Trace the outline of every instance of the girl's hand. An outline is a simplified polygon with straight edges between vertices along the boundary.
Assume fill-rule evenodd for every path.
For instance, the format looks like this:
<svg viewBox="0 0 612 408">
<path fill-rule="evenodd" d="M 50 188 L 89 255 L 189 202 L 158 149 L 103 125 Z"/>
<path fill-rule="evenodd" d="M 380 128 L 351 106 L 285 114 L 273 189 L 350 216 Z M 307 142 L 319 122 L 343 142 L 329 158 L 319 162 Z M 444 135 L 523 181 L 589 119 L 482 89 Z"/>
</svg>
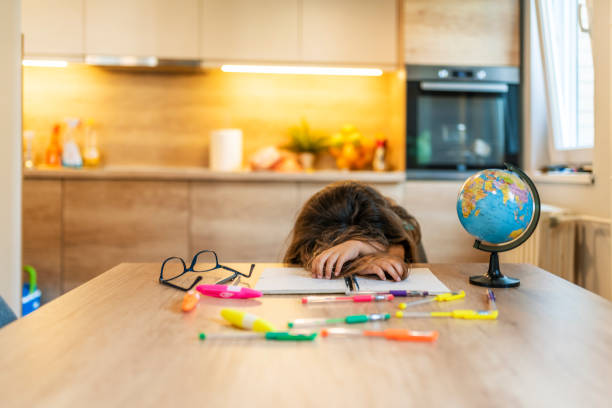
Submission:
<svg viewBox="0 0 612 408">
<path fill-rule="evenodd" d="M 311 270 L 313 277 L 331 279 L 332 275 L 337 276 L 341 273 L 342 267 L 346 262 L 353 260 L 363 255 L 367 255 L 377 252 L 373 246 L 358 240 L 349 240 L 325 250 L 315 257 L 311 265 Z"/>
<path fill-rule="evenodd" d="M 362 258 L 358 261 L 360 265 L 356 265 L 355 274 L 360 275 L 377 275 L 382 280 L 387 280 L 387 275 L 396 281 L 400 281 L 405 274 L 405 265 L 401 257 L 385 254 L 377 254 Z"/>
</svg>

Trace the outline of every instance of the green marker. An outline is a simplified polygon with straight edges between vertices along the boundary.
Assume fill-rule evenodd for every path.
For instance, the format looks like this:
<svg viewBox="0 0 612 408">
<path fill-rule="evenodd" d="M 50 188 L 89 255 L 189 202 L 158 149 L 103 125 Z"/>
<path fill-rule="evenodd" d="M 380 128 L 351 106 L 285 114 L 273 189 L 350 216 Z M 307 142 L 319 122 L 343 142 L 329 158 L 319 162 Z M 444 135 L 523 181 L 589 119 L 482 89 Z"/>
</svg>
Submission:
<svg viewBox="0 0 612 408">
<path fill-rule="evenodd" d="M 332 318 L 328 319 L 324 318 L 319 318 L 299 319 L 288 323 L 288 327 L 291 328 L 303 327 L 320 326 L 340 324 L 344 323 L 349 324 L 363 323 L 371 321 L 381 321 L 390 319 L 390 315 L 388 312 L 384 314 L 380 313 L 373 314 L 351 315 L 341 318 Z"/>
<path fill-rule="evenodd" d="M 199 333 L 199 340 L 233 340 L 256 339 L 262 339 L 280 341 L 312 341 L 317 337 L 317 332 L 305 334 L 301 333 L 277 332 L 251 332 L 249 333 L 213 333 L 211 334 Z"/>
</svg>

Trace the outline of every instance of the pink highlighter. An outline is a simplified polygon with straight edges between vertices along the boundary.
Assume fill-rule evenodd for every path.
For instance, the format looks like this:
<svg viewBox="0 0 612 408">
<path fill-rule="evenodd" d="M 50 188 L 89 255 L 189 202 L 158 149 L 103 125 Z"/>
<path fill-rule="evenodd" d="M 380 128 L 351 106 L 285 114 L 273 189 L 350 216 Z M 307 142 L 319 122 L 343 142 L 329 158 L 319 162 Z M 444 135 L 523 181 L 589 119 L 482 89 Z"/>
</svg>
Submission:
<svg viewBox="0 0 612 408">
<path fill-rule="evenodd" d="M 243 299 L 261 297 L 262 293 L 259 291 L 244 287 L 237 286 L 225 285 L 204 284 L 196 286 L 196 290 L 204 295 L 209 296 L 222 298 Z"/>
</svg>

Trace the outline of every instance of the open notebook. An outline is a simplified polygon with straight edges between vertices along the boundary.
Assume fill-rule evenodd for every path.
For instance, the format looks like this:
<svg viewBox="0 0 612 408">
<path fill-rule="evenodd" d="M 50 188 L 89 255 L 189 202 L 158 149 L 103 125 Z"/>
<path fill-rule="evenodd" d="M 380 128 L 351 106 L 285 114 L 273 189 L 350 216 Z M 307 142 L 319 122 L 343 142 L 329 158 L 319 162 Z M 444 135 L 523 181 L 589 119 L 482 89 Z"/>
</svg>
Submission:
<svg viewBox="0 0 612 408">
<path fill-rule="evenodd" d="M 282 268 L 268 268 L 264 269 L 254 288 L 266 294 L 318 294 L 345 293 L 351 290 L 344 279 L 315 279 L 311 277 L 311 273 L 302 268 L 294 267 L 286 267 Z M 436 292 L 446 292 L 450 290 L 427 268 L 412 268 L 409 277 L 403 281 L 398 282 L 356 277 L 354 279 L 358 286 L 360 292 L 386 292 L 390 290 L 414 290 Z"/>
</svg>

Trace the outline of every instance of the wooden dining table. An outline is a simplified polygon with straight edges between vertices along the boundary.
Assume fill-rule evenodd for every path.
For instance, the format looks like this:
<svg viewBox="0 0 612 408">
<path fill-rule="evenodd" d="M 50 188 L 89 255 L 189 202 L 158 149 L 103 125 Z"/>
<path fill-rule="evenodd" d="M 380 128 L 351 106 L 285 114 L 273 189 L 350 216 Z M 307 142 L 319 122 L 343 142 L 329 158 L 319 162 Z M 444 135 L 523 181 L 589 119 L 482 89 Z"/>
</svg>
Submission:
<svg viewBox="0 0 612 408">
<path fill-rule="evenodd" d="M 220 317 L 220 310 L 229 307 L 253 313 L 284 329 L 290 320 L 303 317 L 339 317 L 351 314 L 386 312 L 393 314 L 404 297 L 388 302 L 303 305 L 297 295 L 272 296 L 243 300 L 203 297 L 194 311 L 186 313 L 180 309 L 184 292 L 158 283 L 160 264 L 121 264 L 0 330 L 0 407 L 102 406 L 107 407 L 197 406 L 216 407 L 258 406 L 299 407 L 323 406 L 482 407 L 612 407 L 612 303 L 571 283 L 529 264 L 504 264 L 501 271 L 522 281 L 518 288 L 495 290 L 499 315 L 498 320 L 467 320 L 444 318 L 399 319 L 355 325 L 365 329 L 403 328 L 439 331 L 436 343 L 404 342 L 365 337 L 318 338 L 312 342 L 275 342 L 262 339 L 200 340 L 199 333 L 240 333 Z M 465 289 L 466 298 L 450 302 L 436 302 L 413 307 L 414 311 L 434 311 L 458 309 L 486 309 L 485 288 L 469 285 L 468 276 L 486 272 L 486 264 L 424 264 L 451 290 Z M 282 264 L 256 264 L 252 278 L 240 280 L 243 285 L 253 287 L 262 269 Z M 228 272 L 217 270 L 201 274 L 203 283 L 212 283 Z M 247 272 L 251 264 L 227 264 L 233 268 Z M 193 281 L 194 273 L 187 273 L 184 282 Z"/>
</svg>

